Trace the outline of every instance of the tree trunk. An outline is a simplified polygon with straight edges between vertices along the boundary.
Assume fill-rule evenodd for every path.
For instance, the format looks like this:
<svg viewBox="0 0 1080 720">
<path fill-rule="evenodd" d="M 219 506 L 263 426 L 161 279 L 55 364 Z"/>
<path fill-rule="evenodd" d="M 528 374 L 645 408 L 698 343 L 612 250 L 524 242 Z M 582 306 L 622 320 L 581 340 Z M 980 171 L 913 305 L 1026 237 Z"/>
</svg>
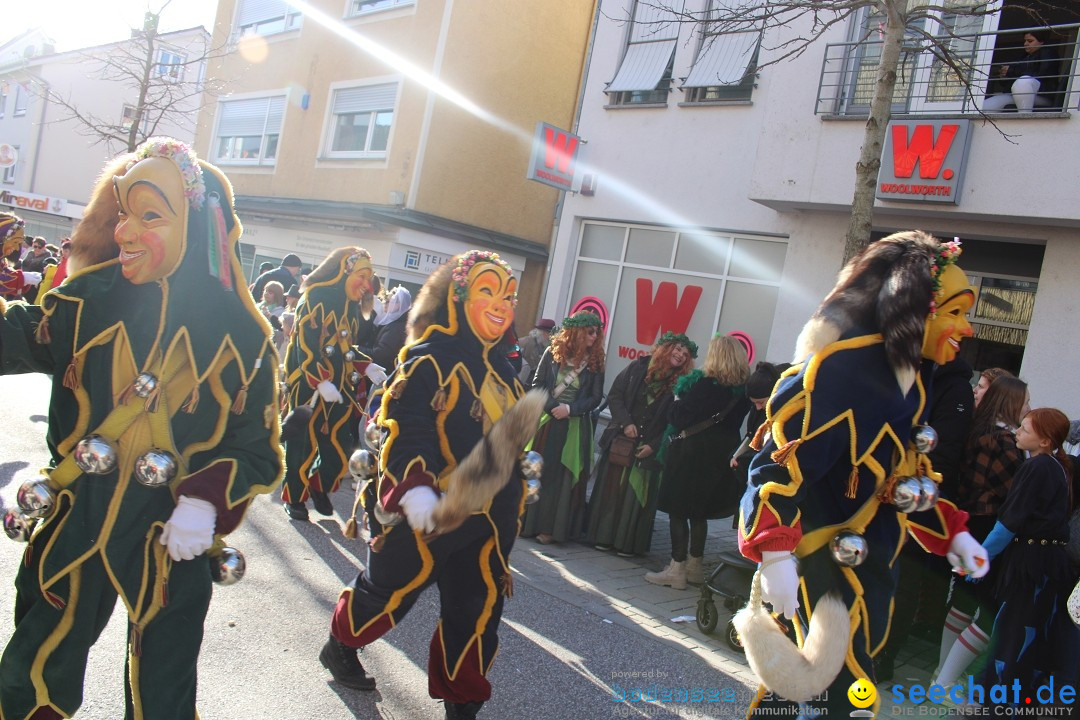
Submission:
<svg viewBox="0 0 1080 720">
<path fill-rule="evenodd" d="M 856 167 L 856 180 L 847 233 L 845 238 L 844 265 L 868 245 L 873 226 L 873 213 L 877 179 L 881 161 L 881 155 L 891 113 L 906 22 L 904 8 L 907 0 L 885 0 L 883 4 L 887 15 L 881 54 L 862 147 Z"/>
</svg>

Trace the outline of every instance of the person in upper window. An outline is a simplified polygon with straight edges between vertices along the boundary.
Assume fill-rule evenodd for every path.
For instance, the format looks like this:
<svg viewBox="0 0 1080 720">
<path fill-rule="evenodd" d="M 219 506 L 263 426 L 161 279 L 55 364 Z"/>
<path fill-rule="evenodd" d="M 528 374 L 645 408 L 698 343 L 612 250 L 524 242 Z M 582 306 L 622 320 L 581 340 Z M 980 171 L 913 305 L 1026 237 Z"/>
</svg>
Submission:
<svg viewBox="0 0 1080 720">
<path fill-rule="evenodd" d="M 1060 83 L 1060 60 L 1051 48 L 1045 47 L 1050 33 L 1046 30 L 1035 30 L 1023 34 L 1024 55 L 1021 60 L 998 66 L 998 79 L 1007 83 L 1008 91 L 990 95 L 983 101 L 982 110 L 986 112 L 1000 112 L 1012 103 L 1018 112 L 1031 112 L 1034 107 L 1049 107 L 1053 105 L 1052 95 L 1057 91 Z"/>
</svg>

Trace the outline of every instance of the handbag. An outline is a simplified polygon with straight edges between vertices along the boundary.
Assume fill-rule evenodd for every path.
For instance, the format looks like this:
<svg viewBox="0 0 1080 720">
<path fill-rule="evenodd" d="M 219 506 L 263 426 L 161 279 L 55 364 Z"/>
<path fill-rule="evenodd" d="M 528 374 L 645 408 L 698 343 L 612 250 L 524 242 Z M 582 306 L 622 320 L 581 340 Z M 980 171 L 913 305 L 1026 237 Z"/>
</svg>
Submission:
<svg viewBox="0 0 1080 720">
<path fill-rule="evenodd" d="M 1067 608 L 1070 617 L 1075 624 L 1080 625 L 1080 582 L 1078 582 L 1069 596 L 1067 602 Z"/>
<path fill-rule="evenodd" d="M 636 446 L 636 441 L 633 439 L 621 434 L 614 437 L 609 448 L 608 459 L 611 464 L 623 467 L 629 467 L 635 460 L 634 453 Z"/>
<path fill-rule="evenodd" d="M 301 438 L 306 434 L 313 417 L 315 403 L 318 397 L 317 389 L 311 399 L 306 403 L 298 406 L 287 415 L 281 422 L 280 442 L 287 442 Z"/>
</svg>

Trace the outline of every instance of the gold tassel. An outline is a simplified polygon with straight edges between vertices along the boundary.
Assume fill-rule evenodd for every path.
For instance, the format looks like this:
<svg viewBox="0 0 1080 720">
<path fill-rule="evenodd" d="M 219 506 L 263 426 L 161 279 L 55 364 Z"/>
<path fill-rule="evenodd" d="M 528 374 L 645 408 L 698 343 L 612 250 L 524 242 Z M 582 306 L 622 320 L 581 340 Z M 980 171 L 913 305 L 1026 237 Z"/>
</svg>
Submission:
<svg viewBox="0 0 1080 720">
<path fill-rule="evenodd" d="M 314 315 L 314 313 L 313 313 L 308 317 L 310 317 L 309 326 L 312 330 L 317 328 L 317 324 L 316 319 Z"/>
<path fill-rule="evenodd" d="M 750 446 L 754 451 L 760 451 L 764 444 L 764 439 L 769 430 L 770 424 L 767 420 L 761 424 L 757 429 L 751 441 Z"/>
<path fill-rule="evenodd" d="M 802 442 L 801 438 L 790 441 L 786 443 L 771 454 L 771 458 L 782 467 L 786 467 L 789 456 L 793 453 L 796 448 Z"/>
<path fill-rule="evenodd" d="M 240 415 L 244 413 L 248 391 L 248 387 L 245 383 L 237 394 L 231 409 L 231 412 L 236 415 Z"/>
<path fill-rule="evenodd" d="M 134 623 L 130 623 L 130 642 L 131 654 L 135 657 L 141 657 L 141 651 L 142 631 L 140 627 Z"/>
<path fill-rule="evenodd" d="M 199 389 L 199 384 L 196 384 L 188 398 L 181 407 L 182 411 L 188 414 L 192 414 L 195 413 L 200 398 Z"/>
<path fill-rule="evenodd" d="M 159 382 L 151 391 L 147 397 L 145 403 L 145 408 L 147 412 L 152 413 L 156 412 L 158 407 L 158 402 L 160 397 L 161 385 Z"/>
<path fill-rule="evenodd" d="M 501 579 L 502 589 L 503 594 L 507 599 L 512 598 L 514 586 L 513 578 L 509 571 L 506 571 Z"/>
<path fill-rule="evenodd" d="M 356 494 L 353 505 L 351 515 L 344 528 L 343 534 L 346 538 L 355 539 L 358 535 L 357 513 L 361 510 L 363 495 L 363 487 Z"/>
<path fill-rule="evenodd" d="M 118 404 L 125 405 L 130 401 L 134 394 L 134 383 L 132 383 L 124 389 L 120 395 Z"/>
<path fill-rule="evenodd" d="M 63 386 L 73 391 L 79 388 L 78 377 L 76 368 L 77 366 L 77 361 L 76 356 L 73 356 L 67 366 L 64 373 L 62 382 Z"/>
<path fill-rule="evenodd" d="M 330 433 L 328 422 L 328 418 L 324 416 L 324 419 L 320 431 L 324 435 L 329 435 L 329 431 Z"/>
<path fill-rule="evenodd" d="M 385 534 L 380 534 L 379 536 L 371 538 L 368 544 L 371 551 L 376 553 L 380 551 L 385 543 Z"/>
<path fill-rule="evenodd" d="M 391 397 L 395 399 L 399 399 L 404 391 L 407 382 L 405 376 L 400 376 L 392 383 L 388 391 Z"/>
<path fill-rule="evenodd" d="M 51 334 L 49 330 L 49 316 L 45 315 L 39 323 L 35 331 L 35 340 L 40 344 L 47 344 L 51 343 Z"/>
<path fill-rule="evenodd" d="M 444 387 L 440 387 L 435 394 L 432 400 L 431 405 L 432 409 L 437 412 L 443 412 L 446 408 L 447 393 Z"/>
<path fill-rule="evenodd" d="M 853 499 L 856 497 L 859 479 L 859 472 L 858 465 L 853 465 L 851 473 L 849 476 L 847 487 L 845 493 L 845 497 L 849 499 Z"/>
<path fill-rule="evenodd" d="M 470 409 L 470 416 L 473 420 L 480 421 L 483 416 L 483 410 L 482 405 L 478 397 L 477 399 L 474 400 Z"/>
</svg>

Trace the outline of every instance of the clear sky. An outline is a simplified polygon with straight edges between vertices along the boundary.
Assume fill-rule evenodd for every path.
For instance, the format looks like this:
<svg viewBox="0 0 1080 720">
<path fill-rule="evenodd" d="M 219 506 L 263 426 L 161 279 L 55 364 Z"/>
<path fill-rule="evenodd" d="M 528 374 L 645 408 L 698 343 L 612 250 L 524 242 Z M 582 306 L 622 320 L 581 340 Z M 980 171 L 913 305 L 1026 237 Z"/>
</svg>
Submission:
<svg viewBox="0 0 1080 720">
<path fill-rule="evenodd" d="M 148 10 L 161 11 L 159 31 L 172 31 L 200 25 L 211 31 L 216 14 L 217 0 L 172 0 L 166 4 L 166 0 L 98 0 L 92 3 L 85 0 L 4 0 L 0 26 L 0 45 L 34 27 L 40 27 L 56 41 L 58 52 L 102 44 L 123 39 L 129 36 L 131 27 L 142 27 L 144 13 Z"/>
</svg>

